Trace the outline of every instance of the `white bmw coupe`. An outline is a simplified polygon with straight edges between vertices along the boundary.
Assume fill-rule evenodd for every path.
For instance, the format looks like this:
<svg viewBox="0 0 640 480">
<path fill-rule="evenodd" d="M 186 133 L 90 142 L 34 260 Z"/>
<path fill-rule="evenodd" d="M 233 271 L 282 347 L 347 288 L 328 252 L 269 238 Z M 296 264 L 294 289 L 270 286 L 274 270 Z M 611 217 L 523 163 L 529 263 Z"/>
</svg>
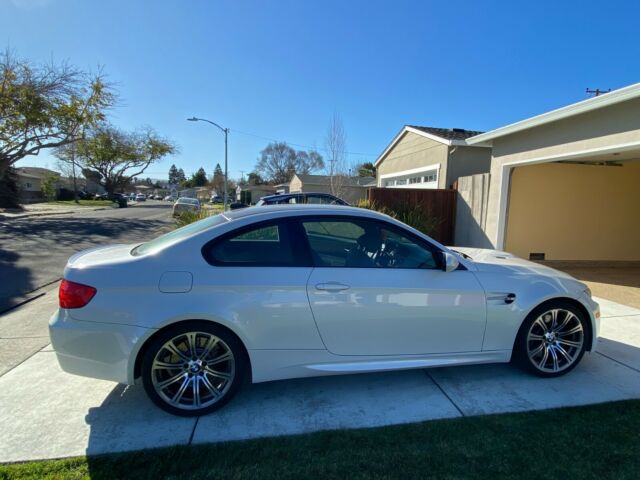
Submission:
<svg viewBox="0 0 640 480">
<path fill-rule="evenodd" d="M 244 381 L 261 382 L 289 378 L 402 369 L 515 361 L 536 375 L 550 377 L 565 374 L 576 366 L 586 350 L 594 350 L 599 330 L 599 307 L 584 284 L 563 273 L 498 251 L 448 248 L 404 224 L 380 213 L 353 207 L 285 205 L 238 210 L 214 216 L 138 245 L 114 245 L 80 252 L 69 259 L 60 288 L 60 307 L 50 320 L 50 337 L 63 371 L 133 385 L 139 378 L 151 400 L 164 410 L 177 415 L 201 415 L 216 410 L 229 401 Z"/>
</svg>

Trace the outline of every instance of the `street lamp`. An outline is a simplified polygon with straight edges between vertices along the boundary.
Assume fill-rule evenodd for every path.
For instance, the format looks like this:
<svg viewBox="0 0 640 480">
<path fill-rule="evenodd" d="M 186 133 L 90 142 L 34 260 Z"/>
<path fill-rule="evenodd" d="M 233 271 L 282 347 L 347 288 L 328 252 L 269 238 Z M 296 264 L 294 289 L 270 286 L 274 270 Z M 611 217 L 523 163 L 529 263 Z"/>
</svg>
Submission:
<svg viewBox="0 0 640 480">
<path fill-rule="evenodd" d="M 223 208 L 225 212 L 227 208 L 227 201 L 228 195 L 227 191 L 228 169 L 228 135 L 229 129 L 222 127 L 216 123 L 207 119 L 200 118 L 194 117 L 186 119 L 189 121 L 203 121 L 208 123 L 216 127 L 224 133 L 225 139 L 225 154 L 224 181 L 224 196 L 223 198 L 224 204 Z"/>
</svg>

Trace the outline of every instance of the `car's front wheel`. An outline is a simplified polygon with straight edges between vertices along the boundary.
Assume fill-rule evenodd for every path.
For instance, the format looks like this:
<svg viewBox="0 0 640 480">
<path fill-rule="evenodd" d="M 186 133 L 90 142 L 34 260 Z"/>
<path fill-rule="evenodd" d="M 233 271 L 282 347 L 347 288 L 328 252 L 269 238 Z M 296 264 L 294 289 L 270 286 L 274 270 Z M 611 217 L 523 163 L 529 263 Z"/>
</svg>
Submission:
<svg viewBox="0 0 640 480">
<path fill-rule="evenodd" d="M 181 323 L 169 328 L 153 338 L 142 359 L 142 381 L 147 394 L 156 405 L 169 413 L 185 416 L 194 416 L 206 414 L 218 409 L 227 403 L 238 390 L 245 375 L 247 362 L 240 342 L 233 334 L 215 324 L 201 321 Z"/>
<path fill-rule="evenodd" d="M 587 343 L 588 320 L 583 313 L 571 303 L 563 301 L 555 301 L 543 305 L 533 310 L 529 316 L 525 319 L 516 341 L 515 355 L 518 362 L 528 370 L 536 375 L 544 377 L 556 377 L 567 373 L 577 366 L 586 349 Z"/>
</svg>

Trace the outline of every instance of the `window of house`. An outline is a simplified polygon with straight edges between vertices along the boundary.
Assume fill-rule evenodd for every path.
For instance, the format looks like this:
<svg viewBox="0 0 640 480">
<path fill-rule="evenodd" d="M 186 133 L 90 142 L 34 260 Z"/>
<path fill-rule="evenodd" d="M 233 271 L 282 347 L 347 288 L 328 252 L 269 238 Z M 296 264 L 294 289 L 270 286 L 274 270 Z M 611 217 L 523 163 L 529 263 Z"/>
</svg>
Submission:
<svg viewBox="0 0 640 480">
<path fill-rule="evenodd" d="M 436 182 L 438 178 L 437 175 L 437 170 L 433 170 L 425 173 L 424 180 L 425 183 Z"/>
</svg>

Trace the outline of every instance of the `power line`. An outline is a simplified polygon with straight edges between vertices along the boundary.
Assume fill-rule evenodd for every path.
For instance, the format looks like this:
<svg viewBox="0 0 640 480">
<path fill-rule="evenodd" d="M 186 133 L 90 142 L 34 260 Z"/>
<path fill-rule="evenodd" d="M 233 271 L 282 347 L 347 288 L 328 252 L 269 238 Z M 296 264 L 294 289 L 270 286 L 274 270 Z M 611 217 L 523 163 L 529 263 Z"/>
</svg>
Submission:
<svg viewBox="0 0 640 480">
<path fill-rule="evenodd" d="M 266 140 L 275 142 L 279 142 L 283 141 L 289 145 L 307 149 L 318 150 L 322 151 L 327 152 L 327 149 L 323 148 L 319 148 L 315 146 L 311 146 L 289 142 L 285 140 L 280 140 L 251 133 L 233 129 L 229 131 Z M 359 152 L 352 152 L 346 151 L 343 153 L 350 155 L 355 155 L 371 157 L 378 157 L 378 155 Z"/>
</svg>

